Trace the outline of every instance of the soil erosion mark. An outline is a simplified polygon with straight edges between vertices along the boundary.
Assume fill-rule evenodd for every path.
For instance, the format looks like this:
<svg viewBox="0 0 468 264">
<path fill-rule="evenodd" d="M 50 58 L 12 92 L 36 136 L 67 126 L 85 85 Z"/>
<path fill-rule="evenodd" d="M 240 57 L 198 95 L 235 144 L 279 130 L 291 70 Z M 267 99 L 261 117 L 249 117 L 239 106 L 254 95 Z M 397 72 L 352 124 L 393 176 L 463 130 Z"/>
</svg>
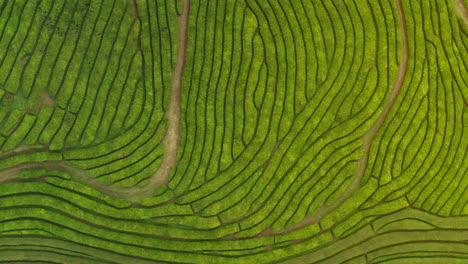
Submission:
<svg viewBox="0 0 468 264">
<path fill-rule="evenodd" d="M 361 187 L 361 182 L 368 165 L 369 155 L 372 143 L 376 135 L 384 123 L 391 109 L 394 104 L 404 82 L 406 73 L 407 72 L 409 52 L 408 45 L 406 24 L 403 7 L 402 8 L 401 0 L 395 0 L 397 12 L 399 17 L 400 34 L 402 41 L 402 51 L 401 62 L 399 65 L 398 72 L 390 94 L 388 100 L 379 116 L 367 132 L 362 136 L 364 153 L 359 160 L 359 169 L 353 175 L 353 180 L 345 192 L 331 204 L 325 205 L 319 209 L 312 215 L 306 218 L 297 224 L 281 231 L 277 232 L 266 230 L 261 235 L 279 235 L 291 232 L 319 222 L 324 217 L 339 206 L 346 200 L 357 190 Z"/>
<path fill-rule="evenodd" d="M 179 27 L 179 46 L 177 62 L 172 78 L 172 87 L 169 104 L 165 116 L 169 120 L 167 130 L 162 142 L 164 149 L 163 161 L 160 167 L 153 175 L 150 182 L 145 189 L 152 190 L 159 185 L 166 182 L 170 173 L 171 168 L 177 164 L 177 154 L 179 149 L 180 143 L 181 96 L 183 74 L 186 61 L 187 39 L 187 33 L 189 14 L 189 0 L 183 0 L 183 6 L 181 15 L 178 17 Z"/>
<path fill-rule="evenodd" d="M 180 130 L 181 108 L 181 95 L 183 74 L 186 61 L 187 39 L 187 33 L 190 5 L 189 0 L 182 0 L 182 12 L 178 18 L 179 28 L 179 45 L 177 61 L 172 77 L 170 101 L 165 116 L 168 120 L 168 127 L 164 137 L 161 142 L 163 146 L 164 150 L 163 158 L 160 166 L 152 175 L 148 184 L 143 187 L 135 187 L 128 189 L 108 186 L 110 193 L 133 201 L 141 199 L 146 197 L 150 197 L 156 188 L 162 184 L 167 183 L 168 178 L 171 170 L 177 163 L 177 155 L 180 144 Z M 135 13 L 138 18 L 139 16 L 138 10 L 136 4 L 136 0 L 134 0 Z"/>
</svg>

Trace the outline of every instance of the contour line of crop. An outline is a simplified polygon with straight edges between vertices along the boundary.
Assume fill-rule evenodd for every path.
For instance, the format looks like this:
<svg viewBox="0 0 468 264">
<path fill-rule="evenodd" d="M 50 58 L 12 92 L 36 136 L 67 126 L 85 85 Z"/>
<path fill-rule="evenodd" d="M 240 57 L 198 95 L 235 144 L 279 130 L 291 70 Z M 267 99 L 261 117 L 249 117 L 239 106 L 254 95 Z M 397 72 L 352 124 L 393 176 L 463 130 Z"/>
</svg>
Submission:
<svg viewBox="0 0 468 264">
<path fill-rule="evenodd" d="M 175 69 L 173 73 L 171 96 L 168 109 L 165 115 L 168 120 L 168 126 L 165 136 L 161 142 L 164 148 L 163 160 L 159 168 L 152 175 L 148 184 L 143 187 L 118 187 L 99 183 L 96 179 L 89 177 L 86 172 L 66 164 L 61 164 L 64 169 L 73 171 L 72 175 L 79 181 L 89 184 L 107 194 L 130 200 L 136 200 L 151 196 L 154 190 L 162 184 L 166 183 L 171 170 L 177 163 L 177 154 L 180 143 L 180 123 L 181 109 L 180 102 L 181 98 L 182 80 L 186 58 L 187 40 L 187 33 L 189 13 L 189 0 L 183 0 L 183 6 L 182 13 L 179 17 L 179 37 L 180 39 L 178 59 Z M 0 177 L 13 177 L 11 168 L 0 172 Z M 135 10 L 137 10 L 136 1 L 133 0 Z M 47 167 L 50 163 L 46 162 L 42 164 Z M 136 15 L 139 18 L 138 12 Z"/>
</svg>

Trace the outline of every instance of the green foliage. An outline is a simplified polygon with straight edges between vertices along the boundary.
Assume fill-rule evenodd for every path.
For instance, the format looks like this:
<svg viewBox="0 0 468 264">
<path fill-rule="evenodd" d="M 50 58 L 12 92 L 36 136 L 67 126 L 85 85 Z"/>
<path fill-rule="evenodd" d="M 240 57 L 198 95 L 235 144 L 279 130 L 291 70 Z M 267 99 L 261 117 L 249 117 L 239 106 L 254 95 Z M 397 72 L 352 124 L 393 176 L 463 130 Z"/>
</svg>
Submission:
<svg viewBox="0 0 468 264">
<path fill-rule="evenodd" d="M 407 263 L 419 258 L 422 262 L 461 263 L 467 259 L 468 167 L 466 44 L 466 26 L 455 8 L 459 0 L 412 1 L 394 0 L 290 1 L 242 0 L 199 1 L 195 0 L 152 1 L 148 0 L 84 0 L 62 1 L 18 0 L 0 2 L 0 253 L 0 262 L 128 263 Z M 186 44 L 180 36 L 187 1 L 190 5 Z M 178 106 L 177 81 L 181 81 L 180 116 L 170 106 Z M 183 77 L 179 80 L 176 73 L 183 66 Z M 171 154 L 177 157 L 174 167 L 170 164 Z M 169 153 L 175 144 L 177 153 Z"/>
</svg>

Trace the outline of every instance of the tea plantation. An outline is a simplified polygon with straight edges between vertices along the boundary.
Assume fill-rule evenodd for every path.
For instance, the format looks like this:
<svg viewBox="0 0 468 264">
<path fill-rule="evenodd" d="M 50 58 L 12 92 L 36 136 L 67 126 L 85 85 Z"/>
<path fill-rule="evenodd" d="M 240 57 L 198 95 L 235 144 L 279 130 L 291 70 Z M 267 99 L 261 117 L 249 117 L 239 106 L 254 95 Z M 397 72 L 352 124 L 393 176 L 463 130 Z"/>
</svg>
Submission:
<svg viewBox="0 0 468 264">
<path fill-rule="evenodd" d="M 464 0 L 0 0 L 0 263 L 120 263 L 124 264 L 169 263 L 227 264 L 232 263 L 353 263 L 468 263 L 468 2 Z"/>
</svg>

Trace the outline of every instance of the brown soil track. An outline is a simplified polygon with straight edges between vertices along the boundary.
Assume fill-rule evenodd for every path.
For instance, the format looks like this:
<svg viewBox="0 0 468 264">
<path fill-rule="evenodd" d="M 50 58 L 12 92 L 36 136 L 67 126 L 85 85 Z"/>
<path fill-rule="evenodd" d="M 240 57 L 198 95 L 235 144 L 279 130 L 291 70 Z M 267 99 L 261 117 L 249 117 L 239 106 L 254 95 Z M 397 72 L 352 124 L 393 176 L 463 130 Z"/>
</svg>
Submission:
<svg viewBox="0 0 468 264">
<path fill-rule="evenodd" d="M 180 145 L 181 100 L 182 82 L 186 60 L 187 40 L 187 34 L 190 6 L 189 0 L 183 0 L 182 13 L 178 18 L 179 26 L 179 48 L 178 52 L 177 63 L 172 75 L 171 92 L 170 101 L 165 116 L 168 120 L 168 127 L 164 137 L 161 142 L 163 146 L 164 150 L 163 158 L 160 166 L 151 177 L 149 183 L 143 187 L 136 187 L 124 188 L 100 184 L 100 183 L 87 177 L 82 179 L 95 187 L 108 194 L 134 201 L 142 199 L 147 197 L 151 197 L 155 189 L 162 184 L 167 183 L 171 170 L 177 163 L 177 155 Z M 136 0 L 133 0 L 134 6 L 134 11 L 137 18 L 140 19 Z"/>
<path fill-rule="evenodd" d="M 152 175 L 148 184 L 142 187 L 138 186 L 124 188 L 111 185 L 105 185 L 100 183 L 95 179 L 88 176 L 84 173 L 77 173 L 76 177 L 81 181 L 94 187 L 107 194 L 129 200 L 134 202 L 138 200 L 152 196 L 156 188 L 163 184 L 167 183 L 171 170 L 177 163 L 177 155 L 180 145 L 180 131 L 181 109 L 181 97 L 183 73 L 186 61 L 187 39 L 187 34 L 190 6 L 189 0 L 183 0 L 182 14 L 178 17 L 179 27 L 179 46 L 177 63 L 172 75 L 171 92 L 170 101 L 165 116 L 168 120 L 168 127 L 164 137 L 161 142 L 163 146 L 164 150 L 163 158 L 160 166 Z M 140 20 L 140 17 L 136 0 L 133 0 L 133 6 L 136 17 Z M 141 50 L 140 43 L 138 48 Z"/>
<path fill-rule="evenodd" d="M 356 191 L 361 187 L 361 182 L 368 166 L 369 156 L 372 144 L 378 132 L 383 125 L 389 114 L 403 85 L 407 71 L 409 55 L 406 24 L 403 7 L 402 8 L 401 0 L 395 0 L 399 19 L 400 31 L 400 35 L 402 42 L 402 51 L 401 62 L 399 66 L 397 75 L 387 102 L 379 116 L 367 132 L 362 136 L 364 153 L 359 160 L 359 169 L 353 175 L 353 181 L 344 193 L 332 203 L 324 206 L 318 210 L 312 215 L 306 218 L 299 223 L 291 227 L 278 232 L 264 231 L 261 235 L 279 235 L 288 233 L 305 227 L 317 223 L 327 215 L 341 205 L 345 201 Z"/>
<path fill-rule="evenodd" d="M 171 170 L 177 163 L 177 155 L 180 145 L 181 100 L 182 83 L 184 70 L 186 61 L 187 39 L 187 34 L 189 15 L 190 5 L 189 0 L 183 0 L 182 12 L 178 19 L 179 25 L 179 46 L 177 63 L 172 76 L 172 85 L 170 100 L 165 116 L 168 120 L 168 127 L 162 142 L 164 149 L 163 160 L 159 168 L 152 176 L 149 184 L 144 187 L 144 192 L 153 192 L 156 187 L 167 182 Z"/>
</svg>

